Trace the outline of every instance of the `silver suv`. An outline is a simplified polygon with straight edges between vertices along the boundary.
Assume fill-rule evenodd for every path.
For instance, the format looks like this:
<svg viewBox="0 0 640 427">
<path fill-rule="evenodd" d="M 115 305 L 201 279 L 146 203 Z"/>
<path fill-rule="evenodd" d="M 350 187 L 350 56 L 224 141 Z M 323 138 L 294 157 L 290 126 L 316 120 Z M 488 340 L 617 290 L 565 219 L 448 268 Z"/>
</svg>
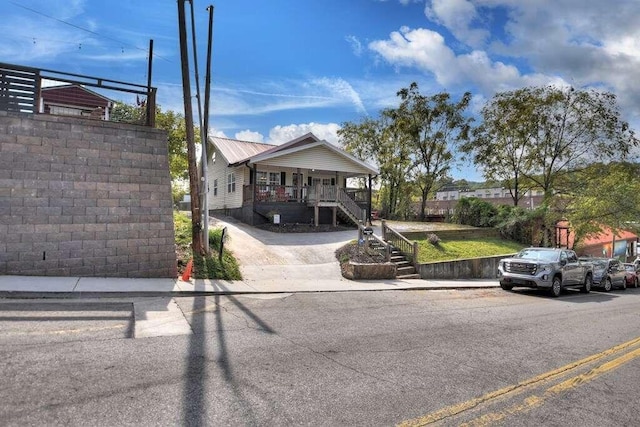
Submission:
<svg viewBox="0 0 640 427">
<path fill-rule="evenodd" d="M 591 263 L 580 261 L 574 251 L 566 249 L 558 249 L 537 247 L 525 248 L 512 258 L 501 259 L 498 268 L 498 276 L 502 289 L 510 290 L 514 287 L 525 287 L 546 289 L 555 297 L 559 296 L 563 288 L 577 288 L 586 293 L 590 292 L 593 281 L 593 267 Z"/>
</svg>

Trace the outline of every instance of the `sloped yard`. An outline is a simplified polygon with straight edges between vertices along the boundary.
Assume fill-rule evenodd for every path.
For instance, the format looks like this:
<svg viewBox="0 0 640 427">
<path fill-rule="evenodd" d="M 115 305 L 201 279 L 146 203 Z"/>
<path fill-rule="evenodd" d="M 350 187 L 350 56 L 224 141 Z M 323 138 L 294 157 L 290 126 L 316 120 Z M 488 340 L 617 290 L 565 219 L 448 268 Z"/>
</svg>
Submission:
<svg viewBox="0 0 640 427">
<path fill-rule="evenodd" d="M 525 247 L 522 244 L 497 238 L 462 239 L 458 240 L 443 240 L 435 245 L 431 243 L 426 239 L 414 239 L 419 245 L 418 263 L 423 263 L 472 258 L 485 257 L 507 254 L 513 254 Z"/>
</svg>

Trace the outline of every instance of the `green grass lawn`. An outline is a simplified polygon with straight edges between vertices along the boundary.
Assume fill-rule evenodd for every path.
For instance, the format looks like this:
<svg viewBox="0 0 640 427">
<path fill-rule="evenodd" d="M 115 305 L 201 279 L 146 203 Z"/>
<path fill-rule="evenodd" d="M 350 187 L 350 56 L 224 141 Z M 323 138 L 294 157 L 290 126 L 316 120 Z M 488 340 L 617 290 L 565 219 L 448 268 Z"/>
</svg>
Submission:
<svg viewBox="0 0 640 427">
<path fill-rule="evenodd" d="M 471 239 L 442 241 L 437 245 L 432 245 L 427 239 L 419 240 L 415 240 L 419 245 L 418 262 L 423 263 L 461 259 L 493 256 L 497 255 L 514 254 L 526 246 L 516 242 L 507 241 L 497 238 L 484 238 L 476 240 Z"/>
</svg>

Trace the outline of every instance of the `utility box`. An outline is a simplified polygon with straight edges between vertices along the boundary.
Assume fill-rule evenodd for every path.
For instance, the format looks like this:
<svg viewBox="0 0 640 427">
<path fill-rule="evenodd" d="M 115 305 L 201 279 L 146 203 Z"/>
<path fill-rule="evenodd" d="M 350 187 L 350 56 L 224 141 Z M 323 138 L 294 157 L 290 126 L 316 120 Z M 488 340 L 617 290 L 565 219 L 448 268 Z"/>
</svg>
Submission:
<svg viewBox="0 0 640 427">
<path fill-rule="evenodd" d="M 274 214 L 273 217 L 273 223 L 276 224 L 280 224 L 280 214 Z"/>
</svg>

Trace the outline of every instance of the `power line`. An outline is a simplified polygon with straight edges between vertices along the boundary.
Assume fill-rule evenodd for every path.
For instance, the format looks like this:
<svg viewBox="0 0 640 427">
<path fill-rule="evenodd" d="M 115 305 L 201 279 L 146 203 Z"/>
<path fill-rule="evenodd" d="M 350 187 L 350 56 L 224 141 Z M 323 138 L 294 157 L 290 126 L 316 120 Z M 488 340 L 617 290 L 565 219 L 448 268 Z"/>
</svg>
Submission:
<svg viewBox="0 0 640 427">
<path fill-rule="evenodd" d="M 142 48 L 139 47 L 96 32 L 61 19 L 48 15 L 44 13 L 20 4 L 10 0 L 10 3 L 25 10 L 29 11 L 36 14 L 80 30 L 99 37 L 105 39 L 110 40 L 117 43 L 123 50 L 123 46 L 129 47 L 145 52 L 149 54 L 148 49 Z M 170 63 L 173 62 L 168 59 L 156 54 L 153 56 L 164 60 Z M 34 41 L 37 38 L 33 37 Z"/>
</svg>

